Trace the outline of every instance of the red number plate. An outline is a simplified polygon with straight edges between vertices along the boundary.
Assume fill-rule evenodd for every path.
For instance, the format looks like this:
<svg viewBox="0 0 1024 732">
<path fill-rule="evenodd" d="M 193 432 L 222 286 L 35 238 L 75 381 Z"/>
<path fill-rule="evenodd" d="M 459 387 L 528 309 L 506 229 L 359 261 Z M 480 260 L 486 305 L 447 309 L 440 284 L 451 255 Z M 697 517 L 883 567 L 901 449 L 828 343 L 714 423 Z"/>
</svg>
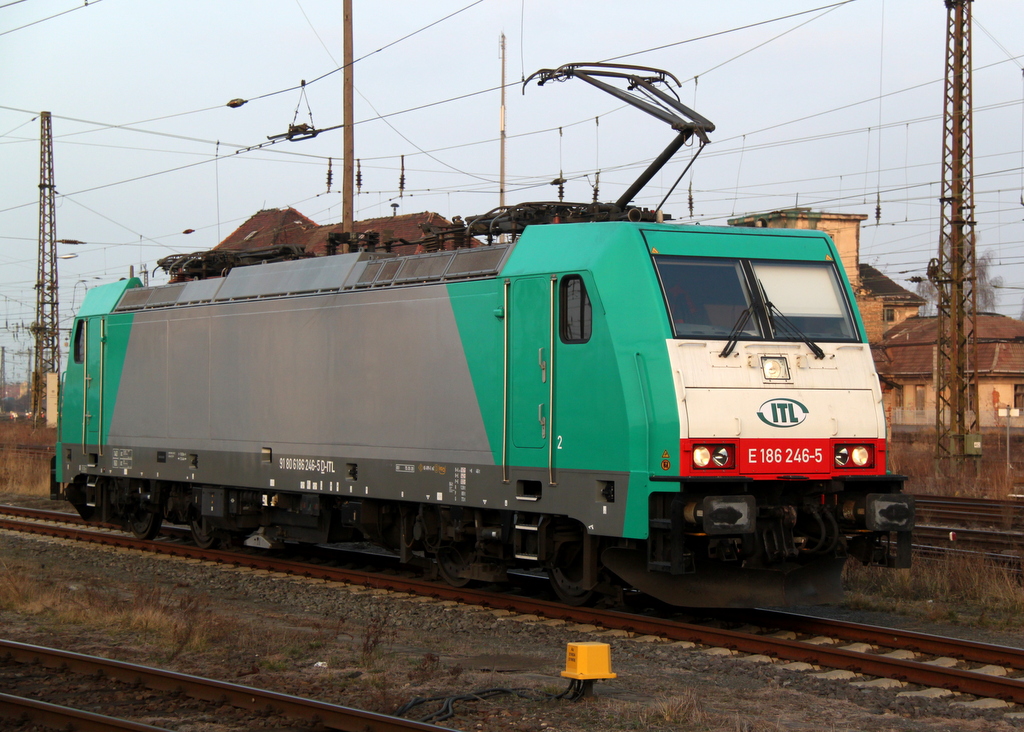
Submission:
<svg viewBox="0 0 1024 732">
<path fill-rule="evenodd" d="M 740 473 L 777 473 L 799 475 L 829 473 L 833 457 L 830 443 L 826 440 L 743 440 L 738 449 Z"/>
</svg>

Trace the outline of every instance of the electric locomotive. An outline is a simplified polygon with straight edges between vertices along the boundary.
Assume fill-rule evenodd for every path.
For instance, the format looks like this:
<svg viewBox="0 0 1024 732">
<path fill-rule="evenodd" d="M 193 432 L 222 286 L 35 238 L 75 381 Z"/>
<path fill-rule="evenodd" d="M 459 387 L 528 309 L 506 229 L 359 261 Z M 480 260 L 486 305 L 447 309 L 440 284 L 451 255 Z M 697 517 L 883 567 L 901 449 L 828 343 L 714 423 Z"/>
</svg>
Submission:
<svg viewBox="0 0 1024 732">
<path fill-rule="evenodd" d="M 233 269 L 227 277 L 145 288 L 133 279 L 91 289 L 73 325 L 72 351 L 63 382 L 56 474 L 58 489 L 88 520 L 125 521 L 139 536 L 153 535 L 163 518 L 189 524 L 200 545 L 237 534 L 253 545 L 368 539 L 392 548 L 407 562 L 429 561 L 450 581 L 501 580 L 512 566 L 544 567 L 564 600 L 581 600 L 623 582 L 677 605 L 801 604 L 836 599 L 841 566 L 849 554 L 866 563 L 907 565 L 913 499 L 900 493 L 901 478 L 886 474 L 884 414 L 870 351 L 833 243 L 820 232 L 610 222 L 529 226 L 515 243 L 389 259 L 366 252 Z"/>
<path fill-rule="evenodd" d="M 405 256 L 347 246 L 332 256 L 233 268 L 226 275 L 145 288 L 136 278 L 90 289 L 72 328 L 71 353 L 63 380 L 52 496 L 69 500 L 86 520 L 122 523 L 139 536 L 153 537 L 164 520 L 189 525 L 198 545 L 234 540 L 269 549 L 290 542 L 372 541 L 458 585 L 477 580 L 501 583 L 512 569 L 544 569 L 562 601 L 580 604 L 630 587 L 675 605 L 725 607 L 831 602 L 841 597 L 841 569 L 847 559 L 887 566 L 909 566 L 914 503 L 886 468 L 885 420 L 869 345 L 835 246 L 823 232 L 674 225 L 628 205 L 630 192 L 614 204 L 527 204 L 495 212 L 465 224 L 465 234 L 487 236 L 486 245 Z M 679 134 L 703 134 L 710 124 L 700 118 Z"/>
</svg>

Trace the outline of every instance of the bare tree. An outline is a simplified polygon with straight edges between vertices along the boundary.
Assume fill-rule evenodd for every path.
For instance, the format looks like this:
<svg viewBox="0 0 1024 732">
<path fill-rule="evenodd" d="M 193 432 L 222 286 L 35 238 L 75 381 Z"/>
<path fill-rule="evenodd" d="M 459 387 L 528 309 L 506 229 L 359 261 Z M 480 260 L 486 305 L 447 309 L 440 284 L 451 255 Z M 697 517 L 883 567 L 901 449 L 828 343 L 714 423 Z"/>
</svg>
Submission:
<svg viewBox="0 0 1024 732">
<path fill-rule="evenodd" d="M 915 293 L 925 300 L 925 304 L 920 307 L 919 312 L 921 316 L 926 317 L 936 316 L 937 312 L 937 308 L 938 290 L 928 277 L 919 277 L 912 279 L 916 282 Z"/>
<path fill-rule="evenodd" d="M 991 277 L 991 270 L 995 263 L 993 253 L 989 250 L 979 258 L 976 263 L 977 293 L 978 312 L 995 312 L 998 302 L 999 294 L 997 290 L 1004 285 L 1004 281 L 1002 276 Z"/>
<path fill-rule="evenodd" d="M 995 265 L 993 252 L 989 251 L 977 258 L 975 265 L 976 284 L 975 289 L 978 312 L 995 313 L 999 297 L 998 288 L 1002 287 L 1004 281 L 1002 276 L 991 277 L 991 270 Z M 921 314 L 925 316 L 934 316 L 937 311 L 938 292 L 936 286 L 927 278 L 914 278 L 916 294 L 926 300 L 926 304 L 921 307 Z M 1024 304 L 1022 304 L 1021 320 L 1024 320 Z"/>
</svg>

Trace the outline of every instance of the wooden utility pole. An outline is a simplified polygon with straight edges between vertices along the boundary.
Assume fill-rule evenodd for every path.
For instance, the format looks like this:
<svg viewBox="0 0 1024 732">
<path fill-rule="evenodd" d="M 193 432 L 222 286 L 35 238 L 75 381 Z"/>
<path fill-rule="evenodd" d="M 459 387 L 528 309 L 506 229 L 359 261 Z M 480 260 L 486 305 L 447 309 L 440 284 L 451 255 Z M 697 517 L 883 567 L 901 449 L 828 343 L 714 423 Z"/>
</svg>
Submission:
<svg viewBox="0 0 1024 732">
<path fill-rule="evenodd" d="M 343 85 L 343 156 L 342 215 L 343 231 L 350 234 L 353 230 L 354 216 L 354 140 L 353 91 L 354 87 L 353 74 L 353 39 L 352 0 L 343 0 L 343 11 L 344 76 Z"/>
<path fill-rule="evenodd" d="M 937 355 L 935 367 L 936 401 L 936 455 L 939 463 L 952 463 L 957 472 L 981 454 L 981 445 L 977 375 L 976 302 L 976 258 L 974 224 L 971 53 L 971 0 L 947 0 L 947 45 L 944 104 L 942 182 L 939 253 L 929 264 L 928 274 L 937 289 Z"/>
<path fill-rule="evenodd" d="M 55 197 L 51 113 L 46 111 L 40 113 L 41 129 L 40 137 L 39 228 L 38 259 L 36 288 L 36 318 L 31 329 L 34 336 L 35 356 L 31 379 L 31 407 L 34 424 L 38 426 L 44 404 L 47 373 L 60 373 L 58 294 L 58 279 L 56 259 L 55 222 Z"/>
</svg>

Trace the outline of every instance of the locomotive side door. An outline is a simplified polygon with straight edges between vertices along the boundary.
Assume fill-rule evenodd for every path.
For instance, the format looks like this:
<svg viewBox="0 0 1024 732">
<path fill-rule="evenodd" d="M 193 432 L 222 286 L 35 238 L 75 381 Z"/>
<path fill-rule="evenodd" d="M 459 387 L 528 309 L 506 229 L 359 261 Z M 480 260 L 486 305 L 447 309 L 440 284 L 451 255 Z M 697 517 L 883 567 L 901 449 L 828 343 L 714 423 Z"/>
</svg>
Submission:
<svg viewBox="0 0 1024 732">
<path fill-rule="evenodd" d="M 101 427 L 103 419 L 104 379 L 106 336 L 106 317 L 93 317 L 84 321 L 83 368 L 83 448 L 96 445 L 99 456 L 103 454 Z"/>
<path fill-rule="evenodd" d="M 551 423 L 550 406 L 551 366 L 551 286 L 549 277 L 520 278 L 513 283 L 510 319 L 509 370 L 509 417 L 512 447 L 517 448 L 540 449 L 548 445 Z"/>
</svg>

